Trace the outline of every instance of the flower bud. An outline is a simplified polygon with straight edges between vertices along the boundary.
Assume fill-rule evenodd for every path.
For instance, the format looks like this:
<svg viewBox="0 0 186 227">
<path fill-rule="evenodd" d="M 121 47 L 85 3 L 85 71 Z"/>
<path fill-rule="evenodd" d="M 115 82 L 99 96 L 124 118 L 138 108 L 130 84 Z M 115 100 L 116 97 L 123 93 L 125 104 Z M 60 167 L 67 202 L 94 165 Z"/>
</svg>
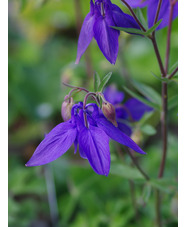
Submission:
<svg viewBox="0 0 186 227">
<path fill-rule="evenodd" d="M 114 106 L 110 103 L 108 102 L 103 102 L 102 105 L 102 111 L 104 115 L 113 125 L 117 127 L 118 125 L 116 121 L 116 115 Z"/>
<path fill-rule="evenodd" d="M 71 111 L 73 104 L 74 106 L 73 98 L 71 97 L 69 98 L 68 94 L 67 96 L 65 96 L 63 104 L 62 102 L 61 113 L 62 117 L 65 122 L 69 120 L 71 117 Z"/>
</svg>

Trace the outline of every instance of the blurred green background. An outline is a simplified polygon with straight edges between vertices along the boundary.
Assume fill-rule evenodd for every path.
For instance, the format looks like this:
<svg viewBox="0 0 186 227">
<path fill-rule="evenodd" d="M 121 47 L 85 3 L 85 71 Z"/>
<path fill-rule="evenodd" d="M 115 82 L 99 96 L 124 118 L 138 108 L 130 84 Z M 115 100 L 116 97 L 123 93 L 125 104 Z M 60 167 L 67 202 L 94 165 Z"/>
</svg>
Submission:
<svg viewBox="0 0 186 227">
<path fill-rule="evenodd" d="M 77 86 L 84 86 L 91 91 L 93 87 L 93 72 L 97 71 L 102 77 L 112 70 L 113 74 L 109 83 L 115 83 L 122 92 L 125 85 L 139 95 L 143 95 L 133 87 L 133 80 L 137 81 L 151 87 L 157 93 L 161 94 L 161 81 L 151 74 L 160 75 L 156 59 L 150 41 L 139 36 L 132 36 L 125 33 L 120 34 L 120 48 L 118 58 L 115 67 L 105 60 L 94 39 L 79 64 L 75 65 L 78 35 L 84 17 L 89 11 L 89 0 L 9 0 L 9 227 L 46 227 L 50 226 L 95 227 L 132 227 L 139 226 L 150 227 L 155 225 L 155 188 L 161 189 L 163 202 L 162 209 L 162 215 L 164 226 L 177 226 L 177 158 L 177 119 L 178 115 L 177 104 L 177 76 L 169 85 L 169 114 L 168 119 L 169 129 L 167 165 L 165 171 L 165 178 L 163 182 L 156 182 L 161 156 L 161 132 L 159 122 L 159 116 L 160 112 L 156 111 L 149 115 L 144 116 L 141 122 L 135 124 L 133 138 L 137 138 L 139 144 L 148 155 L 138 158 L 143 168 L 154 181 L 145 184 L 142 177 L 131 164 L 131 160 L 124 151 L 123 147 L 112 141 L 110 142 L 112 162 L 111 167 L 111 172 L 108 177 L 100 176 L 94 173 L 86 160 L 82 160 L 78 154 L 73 155 L 73 147 L 61 158 L 45 166 L 27 168 L 24 166 L 44 136 L 48 132 L 56 125 L 62 121 L 61 114 L 61 104 L 69 89 L 62 85 L 62 81 Z M 170 72 L 177 63 L 178 51 L 177 18 L 173 24 L 171 44 Z M 165 53 L 167 28 L 157 32 L 157 40 L 163 60 Z M 128 11 L 116 0 L 111 2 L 118 4 L 126 13 Z M 76 101 L 82 100 L 83 95 L 76 96 Z M 118 150 L 122 150 L 122 157 L 118 156 Z M 126 99 L 130 97 L 126 92 Z M 145 8 L 143 12 L 145 17 Z"/>
</svg>

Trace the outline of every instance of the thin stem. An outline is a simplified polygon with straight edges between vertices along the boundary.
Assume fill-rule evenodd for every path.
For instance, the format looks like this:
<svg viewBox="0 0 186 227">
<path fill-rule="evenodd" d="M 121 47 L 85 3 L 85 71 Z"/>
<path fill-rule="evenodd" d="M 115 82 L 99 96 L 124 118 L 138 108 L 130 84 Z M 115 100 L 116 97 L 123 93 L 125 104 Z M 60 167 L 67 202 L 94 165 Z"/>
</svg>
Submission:
<svg viewBox="0 0 186 227">
<path fill-rule="evenodd" d="M 166 76 L 164 68 L 161 57 L 159 51 L 156 40 L 155 35 L 154 33 L 151 38 L 150 38 L 152 42 L 156 56 L 158 62 L 162 77 L 165 77 Z"/>
<path fill-rule="evenodd" d="M 171 79 L 178 71 L 178 67 L 176 67 L 176 69 L 166 78 Z"/>
<path fill-rule="evenodd" d="M 133 163 L 140 172 L 148 182 L 150 180 L 150 178 L 144 171 L 140 166 L 136 159 L 133 155 L 130 150 L 126 149 L 128 154 L 129 154 L 130 158 L 132 159 Z"/>
<path fill-rule="evenodd" d="M 154 21 L 154 25 L 157 23 L 160 11 L 162 3 L 162 0 L 159 0 L 157 9 Z"/>
<path fill-rule="evenodd" d="M 62 82 L 63 85 L 69 87 L 69 88 L 73 88 L 78 90 L 85 91 L 87 93 L 88 93 L 90 92 L 86 89 L 82 87 L 78 87 L 68 84 L 64 82 Z"/>
<path fill-rule="evenodd" d="M 170 52 L 170 43 L 171 37 L 172 21 L 173 15 L 174 5 L 175 4 L 171 3 L 170 13 L 169 20 L 168 30 L 167 39 L 167 46 L 166 51 L 165 66 L 165 71 L 167 75 L 168 69 L 169 60 Z"/>
<path fill-rule="evenodd" d="M 162 106 L 161 123 L 162 131 L 163 147 L 163 153 L 161 162 L 160 166 L 159 173 L 158 177 L 161 178 L 163 177 L 163 173 L 164 173 L 166 159 L 167 151 L 167 84 L 166 82 L 162 82 Z"/>
<path fill-rule="evenodd" d="M 168 96 L 167 89 L 167 83 L 163 82 L 162 83 L 162 114 L 161 118 L 162 126 L 163 147 L 163 153 L 159 171 L 158 177 L 161 178 L 163 177 L 165 166 L 166 159 L 167 153 L 167 94 Z M 171 5 L 169 19 L 168 31 L 167 38 L 167 46 L 166 50 L 165 69 L 165 75 L 162 76 L 165 78 L 168 72 L 168 67 L 170 52 L 170 43 L 171 35 L 172 21 L 174 5 L 172 2 Z"/>
<path fill-rule="evenodd" d="M 68 96 L 69 102 L 70 100 L 70 99 L 72 95 L 73 92 L 79 90 L 78 88 L 74 88 L 69 92 Z"/>
<path fill-rule="evenodd" d="M 89 96 L 93 96 L 96 100 L 96 93 L 92 92 L 88 92 L 90 93 L 87 93 L 84 99 L 83 104 L 83 111 L 84 109 L 85 111 L 86 104 L 89 97 Z M 88 124 L 86 112 L 84 111 L 83 116 L 84 114 L 84 119 L 85 125 L 88 129 Z"/>
<path fill-rule="evenodd" d="M 130 6 L 125 0 L 121 0 L 127 7 L 131 13 L 135 20 L 143 31 L 146 32 L 146 30 L 139 20 L 138 19 L 133 10 Z"/>
</svg>

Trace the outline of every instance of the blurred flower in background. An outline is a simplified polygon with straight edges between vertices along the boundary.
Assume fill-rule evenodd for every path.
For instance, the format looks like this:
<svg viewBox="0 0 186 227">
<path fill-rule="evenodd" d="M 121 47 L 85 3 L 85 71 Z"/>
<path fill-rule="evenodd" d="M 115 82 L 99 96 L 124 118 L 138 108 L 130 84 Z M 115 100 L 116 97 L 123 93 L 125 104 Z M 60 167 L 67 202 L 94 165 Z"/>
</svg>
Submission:
<svg viewBox="0 0 186 227">
<path fill-rule="evenodd" d="M 148 106 L 135 98 L 129 98 L 126 102 L 122 103 L 126 95 L 122 92 L 118 91 L 116 85 L 113 84 L 109 86 L 103 91 L 105 99 L 114 105 L 116 113 L 116 121 L 117 119 L 119 129 L 123 131 L 125 133 L 130 136 L 132 132 L 132 127 L 131 129 L 130 123 L 135 122 L 140 120 L 146 112 L 154 111 L 153 110 L 153 108 Z"/>
</svg>

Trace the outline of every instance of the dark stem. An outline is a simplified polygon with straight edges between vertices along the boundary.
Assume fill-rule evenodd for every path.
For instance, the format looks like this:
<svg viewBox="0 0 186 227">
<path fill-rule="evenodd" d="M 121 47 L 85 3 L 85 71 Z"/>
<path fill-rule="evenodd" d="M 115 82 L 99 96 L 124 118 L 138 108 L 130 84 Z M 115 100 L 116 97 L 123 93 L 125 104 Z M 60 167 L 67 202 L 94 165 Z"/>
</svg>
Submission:
<svg viewBox="0 0 186 227">
<path fill-rule="evenodd" d="M 178 67 L 176 67 L 176 69 L 166 78 L 171 79 L 178 71 Z"/>
<path fill-rule="evenodd" d="M 130 158 L 132 159 L 133 163 L 140 172 L 148 182 L 150 180 L 150 178 L 144 171 L 140 166 L 136 159 L 133 155 L 130 150 L 126 149 L 128 154 L 129 154 Z"/>
<path fill-rule="evenodd" d="M 86 89 L 82 87 L 78 87 L 68 84 L 64 82 L 62 82 L 63 85 L 67 87 L 72 88 L 76 90 L 85 91 L 87 93 L 88 93 L 90 92 Z"/>
<path fill-rule="evenodd" d="M 96 93 L 92 92 L 88 92 L 90 93 L 87 93 L 84 99 L 83 104 L 83 111 L 84 109 L 85 111 L 86 104 L 89 97 L 90 96 L 96 99 Z M 88 124 L 86 112 L 84 111 L 83 116 L 84 114 L 84 119 L 85 125 L 88 129 Z"/>
<path fill-rule="evenodd" d="M 159 51 L 156 40 L 155 35 L 154 33 L 151 38 L 150 38 L 152 42 L 156 56 L 158 62 L 162 77 L 165 77 L 166 76 L 164 68 L 161 57 Z"/>
<path fill-rule="evenodd" d="M 157 9 L 154 21 L 154 25 L 157 23 L 160 11 L 162 3 L 162 0 L 159 0 Z"/>
<path fill-rule="evenodd" d="M 160 166 L 159 173 L 158 177 L 161 178 L 163 177 L 163 173 L 164 173 L 166 159 L 167 151 L 167 84 L 166 82 L 162 82 L 162 106 L 161 121 L 162 133 L 163 147 L 163 151 L 162 158 Z"/>
<path fill-rule="evenodd" d="M 166 159 L 167 153 L 167 94 L 168 96 L 167 89 L 167 83 L 163 82 L 162 83 L 162 117 L 161 115 L 162 129 L 163 147 L 163 153 L 158 176 L 160 178 L 162 178 L 164 173 Z M 165 63 L 165 75 L 162 76 L 165 78 L 168 72 L 168 67 L 170 51 L 170 41 L 171 35 L 172 21 L 174 4 L 172 2 L 170 12 L 168 29 L 167 40 L 166 56 Z"/>
<path fill-rule="evenodd" d="M 167 134 L 168 136 L 167 129 L 167 98 L 168 94 L 167 90 L 167 83 L 163 82 L 162 83 L 162 106 L 161 123 L 162 131 L 163 149 L 162 160 L 161 160 L 159 172 L 158 177 L 161 178 L 163 177 L 165 167 L 167 152 Z M 165 69 L 163 66 L 161 58 L 159 52 L 156 42 L 155 37 L 155 31 L 152 35 L 152 38 L 151 38 L 154 48 L 159 65 L 161 72 L 163 78 L 167 77 L 169 60 L 170 52 L 170 46 L 171 30 L 172 24 L 173 8 L 175 3 L 172 2 L 171 5 L 169 20 L 168 30 L 167 39 L 166 55 L 165 64 Z M 156 222 L 158 227 L 162 227 L 161 214 L 161 195 L 159 190 L 156 190 Z M 158 7 L 155 19 L 154 24 L 157 22 L 159 14 L 161 7 L 162 0 L 159 0 Z M 175 71 L 167 78 L 170 78 L 176 73 L 177 69 L 173 70 Z"/>
<path fill-rule="evenodd" d="M 168 72 L 169 57 L 170 55 L 170 46 L 171 34 L 172 24 L 173 12 L 174 6 L 171 2 L 170 14 L 169 19 L 168 31 L 167 38 L 167 46 L 166 51 L 165 66 L 165 71 L 167 75 Z"/>
<path fill-rule="evenodd" d="M 135 20 L 143 31 L 146 32 L 146 30 L 139 20 L 138 19 L 133 10 L 130 6 L 125 0 L 121 0 L 127 7 L 131 13 Z"/>
</svg>

